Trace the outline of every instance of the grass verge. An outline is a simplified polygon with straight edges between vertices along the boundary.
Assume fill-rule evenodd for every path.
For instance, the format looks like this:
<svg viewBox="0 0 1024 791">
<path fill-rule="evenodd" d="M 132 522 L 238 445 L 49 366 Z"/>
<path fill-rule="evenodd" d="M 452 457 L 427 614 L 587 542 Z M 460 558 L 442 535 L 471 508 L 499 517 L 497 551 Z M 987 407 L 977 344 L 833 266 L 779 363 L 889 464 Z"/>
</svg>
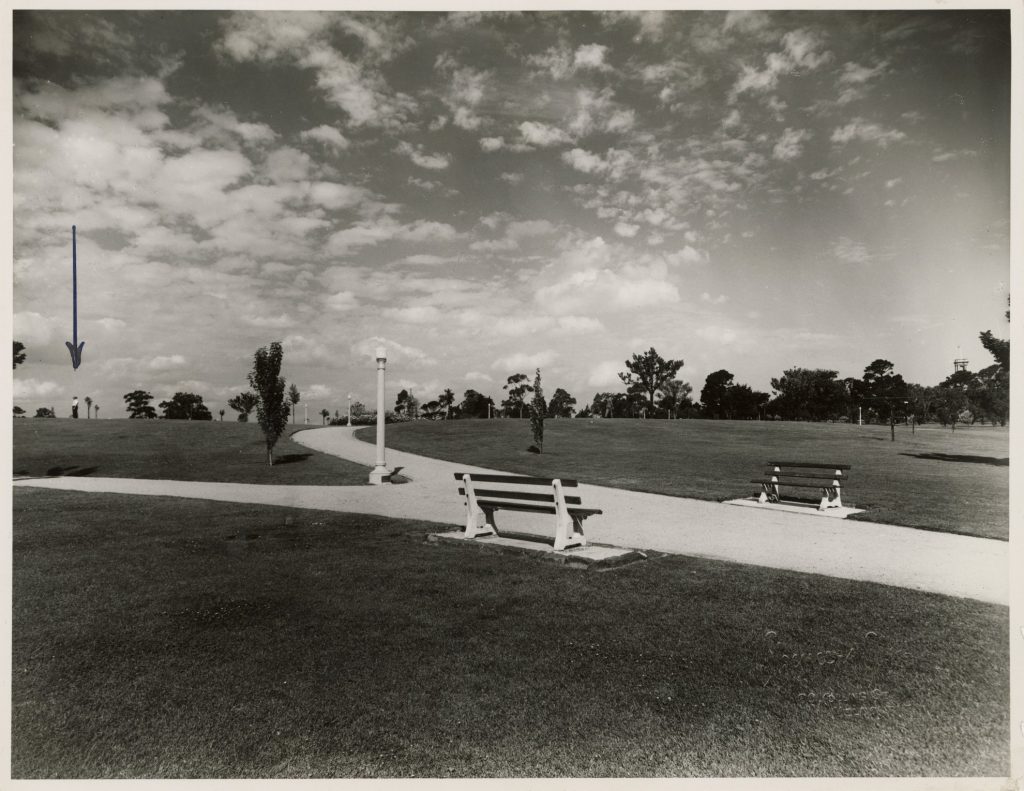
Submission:
<svg viewBox="0 0 1024 791">
<path fill-rule="evenodd" d="M 679 420 L 546 420 L 544 454 L 528 453 L 532 440 L 528 420 L 417 421 L 388 427 L 387 447 L 451 461 L 533 475 L 576 478 L 590 484 L 700 499 L 725 500 L 755 495 L 759 486 L 749 483 L 769 459 L 852 464 L 850 484 L 843 494 L 843 503 L 867 510 L 858 519 L 1006 540 L 1009 533 L 1009 439 L 1005 429 L 979 427 L 952 432 L 928 426 L 911 433 L 909 427 L 898 428 L 895 442 L 890 441 L 889 427 L 783 422 Z M 356 431 L 359 438 L 373 443 L 373 429 Z M 799 490 L 805 498 L 810 490 Z"/>
<path fill-rule="evenodd" d="M 14 421 L 13 447 L 13 472 L 20 476 L 86 476 L 295 485 L 366 485 L 369 468 L 315 451 L 291 441 L 290 436 L 301 428 L 290 425 L 275 447 L 273 468 L 267 462 L 264 438 L 258 424 L 212 421 L 26 419 Z"/>
<path fill-rule="evenodd" d="M 682 557 L 667 557 L 603 574 L 573 570 L 529 559 L 423 542 L 432 524 L 374 517 L 163 498 L 15 489 L 13 549 L 12 770 L 15 778 L 236 777 L 657 776 L 1005 776 L 1009 768 L 1007 608 L 865 583 Z"/>
</svg>

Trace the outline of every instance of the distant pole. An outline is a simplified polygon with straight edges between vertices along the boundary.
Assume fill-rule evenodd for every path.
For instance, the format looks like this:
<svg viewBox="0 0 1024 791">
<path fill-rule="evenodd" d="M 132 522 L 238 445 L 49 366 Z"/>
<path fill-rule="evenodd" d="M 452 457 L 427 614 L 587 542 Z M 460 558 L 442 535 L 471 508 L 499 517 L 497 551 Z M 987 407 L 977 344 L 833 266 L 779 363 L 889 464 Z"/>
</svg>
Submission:
<svg viewBox="0 0 1024 791">
<path fill-rule="evenodd" d="M 350 426 L 352 425 L 351 404 L 352 394 L 348 392 L 347 398 L 348 402 L 347 425 Z"/>
<path fill-rule="evenodd" d="M 386 351 L 385 347 L 378 347 L 376 351 L 377 373 L 377 420 L 376 443 L 376 467 L 370 472 L 369 483 L 376 485 L 390 482 L 390 474 L 385 465 L 385 399 L 384 395 L 385 383 Z"/>
<path fill-rule="evenodd" d="M 304 404 L 304 422 L 307 426 L 309 422 L 308 419 L 308 404 Z"/>
<path fill-rule="evenodd" d="M 862 410 L 862 406 L 858 406 L 858 425 L 863 426 Z"/>
</svg>

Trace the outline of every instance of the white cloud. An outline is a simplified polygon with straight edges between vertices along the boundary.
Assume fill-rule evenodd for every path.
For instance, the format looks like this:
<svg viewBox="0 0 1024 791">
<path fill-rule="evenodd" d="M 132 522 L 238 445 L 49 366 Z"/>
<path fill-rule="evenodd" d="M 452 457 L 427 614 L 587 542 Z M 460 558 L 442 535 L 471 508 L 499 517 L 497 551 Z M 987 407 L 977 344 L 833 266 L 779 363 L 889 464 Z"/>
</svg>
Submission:
<svg viewBox="0 0 1024 791">
<path fill-rule="evenodd" d="M 780 76 L 803 70 L 813 70 L 832 59 L 831 52 L 818 52 L 824 42 L 812 31 L 801 29 L 788 32 L 782 37 L 783 51 L 770 53 L 765 57 L 765 68 L 761 70 L 745 65 L 730 93 L 731 101 L 744 92 L 761 93 L 776 89 Z"/>
<path fill-rule="evenodd" d="M 552 350 L 546 350 L 530 354 L 521 352 L 497 359 L 492 365 L 492 369 L 518 372 L 522 372 L 527 369 L 531 372 L 535 369 L 547 366 L 557 358 L 557 353 Z"/>
<path fill-rule="evenodd" d="M 885 181 L 885 189 L 891 189 L 903 182 L 902 176 Z"/>
<path fill-rule="evenodd" d="M 423 168 L 438 170 L 447 168 L 450 163 L 450 158 L 443 154 L 423 154 L 421 145 L 415 147 L 404 141 L 399 143 L 396 151 L 401 154 L 408 157 L 415 164 Z"/>
<path fill-rule="evenodd" d="M 774 158 L 779 160 L 788 161 L 799 157 L 803 151 L 803 143 L 813 135 L 807 130 L 795 130 L 786 128 L 774 147 L 773 152 Z"/>
<path fill-rule="evenodd" d="M 588 45 L 582 45 L 575 51 L 573 59 L 573 67 L 576 69 L 589 69 L 602 70 L 610 68 L 604 62 L 608 49 L 606 46 L 597 44 L 590 44 Z"/>
<path fill-rule="evenodd" d="M 868 263 L 872 258 L 871 255 L 863 244 L 857 243 L 847 237 L 842 237 L 833 245 L 833 254 L 838 258 L 849 263 L 858 264 Z"/>
<path fill-rule="evenodd" d="M 437 307 L 430 305 L 419 305 L 402 308 L 388 308 L 383 310 L 381 314 L 386 319 L 412 324 L 427 324 L 439 321 L 442 317 L 442 313 Z"/>
<path fill-rule="evenodd" d="M 504 172 L 498 177 L 505 181 L 512 184 L 518 184 L 522 182 L 524 178 L 523 174 L 519 173 Z"/>
<path fill-rule="evenodd" d="M 599 387 L 610 385 L 621 385 L 622 382 L 618 375 L 626 369 L 623 361 L 604 361 L 591 369 L 587 382 L 588 385 Z"/>
<path fill-rule="evenodd" d="M 713 297 L 707 292 L 703 292 L 700 298 L 702 302 L 708 303 L 714 305 L 719 305 L 725 303 L 729 298 L 725 295 L 718 295 L 717 297 Z"/>
<path fill-rule="evenodd" d="M 54 319 L 46 317 L 36 312 L 30 311 L 22 311 L 13 315 L 13 323 L 14 339 L 21 341 L 30 351 L 32 347 L 47 345 L 52 338 L 68 328 L 70 322 L 62 328 Z"/>
<path fill-rule="evenodd" d="M 860 140 L 866 142 L 874 142 L 884 148 L 890 143 L 903 140 L 906 136 L 903 132 L 893 129 L 886 129 L 878 124 L 869 122 L 862 118 L 855 118 L 854 120 L 842 127 L 838 127 L 832 132 L 831 141 L 844 144 L 854 140 Z"/>
<path fill-rule="evenodd" d="M 58 395 L 64 392 L 64 388 L 60 385 L 51 381 L 38 380 L 33 378 L 23 379 L 15 378 L 13 384 L 13 396 L 15 399 L 38 398 Z"/>
<path fill-rule="evenodd" d="M 485 137 L 480 139 L 479 142 L 481 149 L 487 152 L 491 152 L 499 150 L 505 145 L 504 137 L 498 137 Z"/>
<path fill-rule="evenodd" d="M 360 221 L 330 236 L 325 247 L 331 252 L 337 254 L 345 254 L 356 248 L 376 245 L 390 240 L 411 241 L 444 241 L 456 238 L 458 234 L 452 226 L 434 221 L 418 220 L 404 225 L 390 217 L 384 217 L 377 219 Z"/>
<path fill-rule="evenodd" d="M 328 297 L 325 301 L 326 306 L 331 310 L 340 311 L 344 311 L 352 309 L 358 306 L 358 301 L 352 291 L 344 290 L 336 293 Z"/>
<path fill-rule="evenodd" d="M 299 136 L 304 140 L 314 140 L 332 146 L 336 149 L 341 150 L 347 149 L 351 142 L 346 138 L 334 127 L 324 124 L 304 131 Z"/>
<path fill-rule="evenodd" d="M 185 357 L 178 354 L 166 356 L 157 356 L 148 361 L 146 367 L 151 370 L 158 371 L 177 369 L 186 367 L 187 361 Z"/>
<path fill-rule="evenodd" d="M 565 143 L 572 142 L 569 137 L 562 129 L 540 122 L 526 121 L 519 124 L 519 130 L 523 139 L 526 144 L 543 148 Z"/>
<path fill-rule="evenodd" d="M 614 226 L 614 230 L 617 235 L 628 238 L 635 237 L 641 226 L 623 222 L 619 222 Z"/>
<path fill-rule="evenodd" d="M 494 381 L 492 377 L 485 373 L 475 371 L 471 371 L 465 374 L 464 379 L 469 382 L 492 382 Z"/>
<path fill-rule="evenodd" d="M 590 333 L 604 330 L 604 326 L 600 320 L 591 317 L 583 316 L 570 316 L 560 316 L 557 322 L 559 329 L 566 332 L 579 333 Z"/>
</svg>

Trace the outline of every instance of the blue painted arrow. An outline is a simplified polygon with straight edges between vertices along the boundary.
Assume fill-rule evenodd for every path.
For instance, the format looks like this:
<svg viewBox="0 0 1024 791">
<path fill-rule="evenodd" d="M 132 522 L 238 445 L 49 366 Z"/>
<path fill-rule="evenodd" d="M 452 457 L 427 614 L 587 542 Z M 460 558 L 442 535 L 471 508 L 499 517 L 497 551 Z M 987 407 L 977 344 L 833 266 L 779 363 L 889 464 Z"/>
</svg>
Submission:
<svg viewBox="0 0 1024 791">
<path fill-rule="evenodd" d="M 73 342 L 65 342 L 71 355 L 72 364 L 74 369 L 77 369 L 81 363 L 82 350 L 84 346 L 84 341 L 78 343 L 77 328 L 77 261 L 76 238 L 76 226 L 72 226 L 73 238 Z"/>
</svg>

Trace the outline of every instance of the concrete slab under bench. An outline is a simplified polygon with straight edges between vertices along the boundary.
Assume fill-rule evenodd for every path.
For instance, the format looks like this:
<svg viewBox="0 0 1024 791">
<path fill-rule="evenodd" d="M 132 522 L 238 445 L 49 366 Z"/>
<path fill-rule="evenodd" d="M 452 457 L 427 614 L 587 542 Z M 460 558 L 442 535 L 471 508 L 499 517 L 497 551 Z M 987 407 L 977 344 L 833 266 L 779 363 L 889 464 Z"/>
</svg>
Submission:
<svg viewBox="0 0 1024 791">
<path fill-rule="evenodd" d="M 602 571 L 647 559 L 651 554 L 637 550 L 604 545 L 589 544 L 557 551 L 542 539 L 518 536 L 513 534 L 483 536 L 475 538 L 467 538 L 462 530 L 427 535 L 428 541 L 460 544 L 473 546 L 483 551 L 509 552 L 528 555 L 571 567 Z"/>
</svg>

